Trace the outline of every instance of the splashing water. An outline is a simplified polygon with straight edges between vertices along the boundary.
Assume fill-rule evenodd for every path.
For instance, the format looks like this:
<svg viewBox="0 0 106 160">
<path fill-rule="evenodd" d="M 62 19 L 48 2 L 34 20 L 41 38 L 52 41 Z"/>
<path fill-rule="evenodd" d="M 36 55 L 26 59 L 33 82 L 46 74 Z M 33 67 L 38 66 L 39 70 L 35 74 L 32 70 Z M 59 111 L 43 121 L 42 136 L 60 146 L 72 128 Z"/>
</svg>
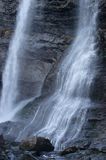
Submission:
<svg viewBox="0 0 106 160">
<path fill-rule="evenodd" d="M 19 7 L 19 12 L 17 18 L 17 22 L 15 32 L 10 45 L 9 49 L 8 56 L 5 68 L 3 75 L 3 86 L 1 98 L 0 107 L 0 122 L 6 121 L 12 119 L 12 118 L 16 112 L 21 108 L 17 106 L 16 108 L 16 104 L 18 92 L 18 76 L 19 68 L 18 55 L 20 54 L 22 45 L 23 45 L 24 33 L 25 32 L 28 21 L 28 15 L 31 3 L 32 0 L 22 0 L 22 1 Z M 24 102 L 22 102 L 20 106 L 21 106 L 31 100 L 27 100 Z"/>
<path fill-rule="evenodd" d="M 85 121 L 86 116 L 87 108 L 91 106 L 93 102 L 92 103 L 89 96 L 91 85 L 96 74 L 96 64 L 97 60 L 96 49 L 95 50 L 96 44 L 96 33 L 97 25 L 98 5 L 98 1 L 94 0 L 80 0 L 79 5 L 79 17 L 78 28 L 76 33 L 76 37 L 66 57 L 63 61 L 60 67 L 57 77 L 57 84 L 55 93 L 49 98 L 40 105 L 33 119 L 28 126 L 25 127 L 23 131 L 21 131 L 18 140 L 26 137 L 30 135 L 36 135 L 50 138 L 55 147 L 56 150 L 60 150 L 65 147 L 67 147 L 70 142 L 79 135 L 80 132 Z"/>
</svg>

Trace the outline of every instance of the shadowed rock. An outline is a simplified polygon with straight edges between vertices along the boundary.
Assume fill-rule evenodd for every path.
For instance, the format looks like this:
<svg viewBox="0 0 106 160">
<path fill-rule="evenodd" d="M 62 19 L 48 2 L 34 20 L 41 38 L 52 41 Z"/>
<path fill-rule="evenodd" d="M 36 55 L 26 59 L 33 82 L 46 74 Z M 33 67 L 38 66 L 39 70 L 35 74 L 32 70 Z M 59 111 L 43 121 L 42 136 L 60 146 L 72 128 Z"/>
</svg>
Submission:
<svg viewBox="0 0 106 160">
<path fill-rule="evenodd" d="M 60 152 L 61 157 L 62 156 L 68 154 L 73 153 L 78 151 L 78 148 L 75 146 L 71 147 L 70 147 Z"/>
<path fill-rule="evenodd" d="M 5 141 L 3 135 L 0 135 L 0 147 L 3 147 L 5 145 Z"/>
<path fill-rule="evenodd" d="M 49 152 L 54 150 L 54 148 L 52 144 L 51 145 L 50 140 L 42 137 L 31 137 L 33 138 L 26 139 L 21 142 L 20 147 L 21 150 L 32 151 L 43 152 L 41 151 Z"/>
</svg>

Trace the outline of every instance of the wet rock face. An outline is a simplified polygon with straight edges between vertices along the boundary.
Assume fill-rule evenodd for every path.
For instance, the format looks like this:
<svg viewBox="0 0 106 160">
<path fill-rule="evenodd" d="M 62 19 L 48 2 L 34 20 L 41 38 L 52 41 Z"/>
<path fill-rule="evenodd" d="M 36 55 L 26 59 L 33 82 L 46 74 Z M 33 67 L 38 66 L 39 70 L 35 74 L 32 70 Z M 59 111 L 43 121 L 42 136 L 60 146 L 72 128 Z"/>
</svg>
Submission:
<svg viewBox="0 0 106 160">
<path fill-rule="evenodd" d="M 105 19 L 106 15 L 106 1 L 102 0 L 100 2 L 99 10 L 100 10 L 99 14 L 98 23 L 98 31 L 97 36 L 99 50 L 98 48 L 99 61 L 98 63 L 99 63 L 97 67 L 98 74 L 95 81 L 94 94 L 94 99 L 100 101 L 104 103 L 106 102 L 106 17 Z"/>
<path fill-rule="evenodd" d="M 44 0 L 40 0 L 35 4 L 34 0 L 29 17 L 31 17 L 28 25 L 30 28 L 30 32 L 27 28 L 25 39 L 25 43 L 24 52 L 19 58 L 21 71 L 19 79 L 19 89 L 20 95 L 19 100 L 29 98 L 33 96 L 38 96 L 42 93 L 43 95 L 48 94 L 54 90 L 54 82 L 56 78 L 56 72 L 59 61 L 65 53 L 65 49 L 69 46 L 71 42 L 74 38 L 75 32 L 75 28 L 77 20 L 76 12 L 77 6 L 77 1 L 71 0 L 72 1 L 66 0 L 61 1 L 57 0 L 49 1 L 51 0 L 42 1 Z M 13 0 L 15 1 L 7 0 L 1 0 L 0 3 L 0 62 L 0 89 L 2 86 L 2 75 L 3 69 L 7 55 L 8 46 L 15 27 L 16 15 L 18 8 L 19 0 Z M 103 0 L 99 2 L 101 3 L 100 8 L 98 32 L 99 47 L 100 49 L 99 53 L 99 57 L 102 61 L 97 70 L 100 70 L 99 74 L 96 78 L 94 85 L 94 89 L 92 97 L 96 100 L 105 101 L 106 97 L 106 85 L 105 81 L 106 77 L 105 75 L 106 71 L 106 60 L 105 56 L 106 50 L 106 27 L 105 23 L 106 9 L 106 2 Z"/>
<path fill-rule="evenodd" d="M 21 129 L 22 127 L 23 129 L 23 123 L 21 122 L 22 123 L 17 122 L 13 122 L 7 121 L 8 122 L 0 123 L 0 135 L 3 135 L 5 139 L 11 140 L 12 138 L 12 141 L 16 139 L 18 136 Z"/>
<path fill-rule="evenodd" d="M 20 98 L 24 99 L 33 95 L 35 96 L 40 95 L 42 89 L 42 95 L 51 93 L 54 88 L 54 83 L 56 76 L 56 71 L 60 60 L 65 53 L 65 51 L 74 38 L 77 19 L 76 13 L 77 3 L 73 0 L 69 2 L 68 0 L 45 0 L 43 4 L 43 0 L 38 0 L 36 5 L 34 4 L 31 10 L 32 17 L 30 27 L 31 30 L 26 32 L 25 49 L 24 47 L 25 53 L 21 55 L 20 60 L 21 73 L 19 78 L 20 90 Z M 99 19 L 98 32 L 99 47 L 100 49 L 98 54 L 100 62 L 97 67 L 98 74 L 95 80 L 93 92 L 92 96 L 94 100 L 101 103 L 98 107 L 96 103 L 87 113 L 86 121 L 82 129 L 81 134 L 78 141 L 71 146 L 76 148 L 73 149 L 71 147 L 65 150 L 66 154 L 71 152 L 69 159 L 77 159 L 82 160 L 85 156 L 85 160 L 91 159 L 92 160 L 98 159 L 99 160 L 106 160 L 106 148 L 105 144 L 106 130 L 106 84 L 106 17 L 106 0 L 101 0 Z M 0 0 L 0 63 L 0 79 L 1 81 L 2 73 L 3 69 L 7 55 L 8 46 L 15 26 L 16 16 L 18 4 L 18 0 Z M 13 132 L 11 132 L 12 134 L 15 132 L 15 136 L 17 136 L 22 125 L 17 126 L 17 124 L 12 124 L 6 123 L 5 125 L 3 124 L 0 125 L 0 133 L 8 133 L 12 127 Z M 23 154 L 19 150 L 19 155 Z M 33 103 L 35 108 L 36 101 Z M 2 84 L 0 81 L 0 88 Z M 24 156 L 30 156 L 29 154 Z"/>
<path fill-rule="evenodd" d="M 98 45 L 97 46 L 98 62 L 96 67 L 97 75 L 94 82 L 91 87 L 91 97 L 92 99 L 101 103 L 105 103 L 106 101 L 106 17 L 105 19 L 106 15 L 106 1 L 104 0 L 100 0 L 99 7 L 98 23 L 96 36 Z"/>
<path fill-rule="evenodd" d="M 29 18 L 29 23 L 27 27 L 26 32 L 24 44 L 24 51 L 19 58 L 20 65 L 21 71 L 19 79 L 20 89 L 19 87 L 20 95 L 19 100 L 29 98 L 33 96 L 40 96 L 41 92 L 45 80 L 44 90 L 43 88 L 43 94 L 47 94 L 54 87 L 50 87 L 54 78 L 56 73 L 55 74 L 55 69 L 57 65 L 59 60 L 63 55 L 65 50 L 73 39 L 74 35 L 74 25 L 76 21 L 76 4 L 72 1 L 62 0 L 61 2 L 56 0 L 51 1 L 47 0 L 45 2 L 42 0 L 37 1 L 33 1 L 33 4 L 30 10 Z M 0 25 L 0 81 L 2 77 L 2 73 L 5 62 L 7 56 L 9 43 L 12 35 L 15 28 L 16 15 L 18 8 L 19 0 L 13 0 L 15 1 L 7 0 L 0 0 L 0 21 L 2 22 Z M 50 76 L 47 74 L 50 73 Z M 1 84 L 2 87 L 2 81 Z M 52 71 L 52 76 L 51 74 Z"/>
<path fill-rule="evenodd" d="M 11 35 L 13 33 L 15 21 L 16 14 L 18 1 L 16 0 L 12 1 L 8 0 L 1 0 L 0 3 L 0 88 L 1 90 L 2 82 L 1 83 L 3 69 L 5 62 L 5 60 L 7 56 L 7 51 Z"/>
</svg>

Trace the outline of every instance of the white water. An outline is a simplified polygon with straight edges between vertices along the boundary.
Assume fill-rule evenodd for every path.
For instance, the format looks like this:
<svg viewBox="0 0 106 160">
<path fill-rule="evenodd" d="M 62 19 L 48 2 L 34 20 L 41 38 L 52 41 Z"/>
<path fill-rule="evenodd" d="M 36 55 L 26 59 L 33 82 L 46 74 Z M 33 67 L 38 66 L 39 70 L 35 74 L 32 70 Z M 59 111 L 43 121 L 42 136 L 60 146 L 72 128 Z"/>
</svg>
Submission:
<svg viewBox="0 0 106 160">
<path fill-rule="evenodd" d="M 28 126 L 22 131 L 20 133 L 18 140 L 30 135 L 35 135 L 42 136 L 50 138 L 55 147 L 56 151 L 68 146 L 71 141 L 78 136 L 81 130 L 86 118 L 86 114 L 87 108 L 91 106 L 92 103 L 89 97 L 92 82 L 96 74 L 95 70 L 97 58 L 95 46 L 96 46 L 96 32 L 97 26 L 98 4 L 98 0 L 80 0 L 79 9 L 79 17 L 78 28 L 76 33 L 76 37 L 71 47 L 68 52 L 68 54 L 61 64 L 57 77 L 57 84 L 55 93 L 48 99 L 41 104 L 38 109 L 35 116 Z"/>
<path fill-rule="evenodd" d="M 28 21 L 28 15 L 31 3 L 32 0 L 21 0 L 21 3 L 19 7 L 19 12 L 17 18 L 17 22 L 15 32 L 12 39 L 9 49 L 8 56 L 5 68 L 3 75 L 3 86 L 1 98 L 0 107 L 0 122 L 6 121 L 12 119 L 12 118 L 17 111 L 18 111 L 20 107 L 18 108 L 16 106 L 17 97 L 18 93 L 18 78 L 19 66 L 18 57 L 21 52 L 20 48 L 22 48 L 24 36 L 24 33 L 26 29 Z M 26 102 L 22 102 L 21 106 L 23 103 L 27 103 L 27 100 Z"/>
</svg>

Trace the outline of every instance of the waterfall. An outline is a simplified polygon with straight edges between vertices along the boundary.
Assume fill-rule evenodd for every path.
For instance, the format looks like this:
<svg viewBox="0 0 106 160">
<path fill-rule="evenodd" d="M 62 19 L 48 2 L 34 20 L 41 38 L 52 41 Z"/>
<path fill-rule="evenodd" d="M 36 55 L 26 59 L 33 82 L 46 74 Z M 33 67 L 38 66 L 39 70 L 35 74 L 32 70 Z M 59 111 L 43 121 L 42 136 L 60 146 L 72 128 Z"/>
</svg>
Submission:
<svg viewBox="0 0 106 160">
<path fill-rule="evenodd" d="M 27 26 L 28 20 L 28 15 L 31 3 L 32 0 L 22 0 L 22 1 L 19 7 L 19 11 L 18 13 L 16 27 L 15 32 L 11 41 L 9 48 L 8 56 L 6 64 L 3 75 L 3 86 L 1 98 L 0 107 L 0 122 L 6 121 L 11 119 L 14 115 L 21 107 L 27 103 L 27 100 L 25 103 L 25 101 L 20 104 L 21 105 L 16 107 L 17 98 L 18 94 L 18 80 L 19 66 L 18 57 L 21 51 L 24 39 L 24 34 Z"/>
<path fill-rule="evenodd" d="M 73 43 L 69 49 L 67 55 L 62 62 L 59 69 L 57 76 L 57 82 L 56 89 L 52 96 L 51 96 L 40 105 L 35 115 L 30 124 L 25 127 L 23 131 L 21 131 L 19 135 L 18 140 L 26 137 L 30 135 L 30 136 L 35 135 L 40 136 L 47 137 L 51 140 L 54 145 L 56 150 L 61 149 L 68 146 L 73 139 L 77 138 L 81 130 L 86 118 L 86 114 L 88 107 L 91 107 L 93 103 L 90 98 L 90 93 L 91 85 L 96 74 L 96 64 L 98 58 L 96 52 L 96 31 L 97 27 L 98 5 L 98 0 L 80 0 L 79 3 L 79 13 L 78 11 L 79 18 L 77 30 L 75 39 Z"/>
</svg>

